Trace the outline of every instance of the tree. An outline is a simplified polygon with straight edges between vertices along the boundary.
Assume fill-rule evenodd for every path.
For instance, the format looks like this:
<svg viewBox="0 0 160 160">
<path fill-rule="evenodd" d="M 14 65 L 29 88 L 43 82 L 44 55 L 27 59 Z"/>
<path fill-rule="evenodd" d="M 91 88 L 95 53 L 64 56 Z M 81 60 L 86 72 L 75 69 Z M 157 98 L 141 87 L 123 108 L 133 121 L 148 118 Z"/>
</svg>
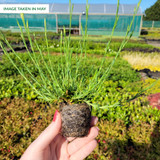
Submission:
<svg viewBox="0 0 160 160">
<path fill-rule="evenodd" d="M 156 21 L 160 21 L 160 0 L 157 0 L 157 1 L 154 5 L 149 8 L 145 10 L 145 13 L 144 20 L 149 20 L 154 21 L 152 20 Z"/>
</svg>

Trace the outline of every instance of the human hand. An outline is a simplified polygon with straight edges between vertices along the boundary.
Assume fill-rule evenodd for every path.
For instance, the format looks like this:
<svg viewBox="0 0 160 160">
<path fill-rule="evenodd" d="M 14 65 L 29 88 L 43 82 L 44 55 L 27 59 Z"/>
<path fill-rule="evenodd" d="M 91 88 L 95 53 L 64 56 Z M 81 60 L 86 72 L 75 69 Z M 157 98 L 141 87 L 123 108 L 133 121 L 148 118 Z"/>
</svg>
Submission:
<svg viewBox="0 0 160 160">
<path fill-rule="evenodd" d="M 91 127 L 89 134 L 85 137 L 73 139 L 74 138 L 67 138 L 63 137 L 60 133 L 61 125 L 61 119 L 60 112 L 56 111 L 52 122 L 40 135 L 27 149 L 24 153 L 21 158 L 21 160 L 82 160 L 88 156 L 95 148 L 97 145 L 97 141 L 94 139 L 97 137 L 98 133 L 98 128 L 96 127 Z M 98 119 L 96 117 L 92 117 L 91 126 L 93 126 L 97 123 Z"/>
</svg>

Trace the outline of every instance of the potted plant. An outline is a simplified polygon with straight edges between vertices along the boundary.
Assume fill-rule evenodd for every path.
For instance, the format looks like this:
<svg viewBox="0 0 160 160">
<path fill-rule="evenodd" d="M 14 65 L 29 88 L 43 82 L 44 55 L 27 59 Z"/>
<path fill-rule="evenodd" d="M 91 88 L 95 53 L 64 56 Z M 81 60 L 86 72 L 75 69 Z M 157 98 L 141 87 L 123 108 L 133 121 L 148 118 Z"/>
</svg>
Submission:
<svg viewBox="0 0 160 160">
<path fill-rule="evenodd" d="M 28 83 L 39 97 L 45 101 L 52 103 L 58 102 L 62 119 L 62 134 L 66 137 L 82 137 L 87 135 L 90 128 L 91 114 L 92 107 L 96 109 L 97 105 L 91 103 L 91 99 L 100 92 L 107 77 L 121 51 L 132 35 L 131 28 L 133 23 L 141 1 L 138 3 L 137 7 L 134 12 L 133 19 L 126 32 L 126 36 L 124 38 L 118 51 L 117 52 L 115 57 L 105 72 L 102 72 L 102 68 L 105 62 L 106 58 L 107 50 L 108 52 L 110 44 L 116 26 L 119 18 L 118 14 L 119 6 L 119 0 L 118 1 L 117 10 L 114 27 L 109 41 L 106 46 L 106 51 L 99 67 L 92 74 L 92 69 L 87 75 L 83 73 L 81 68 L 87 60 L 86 48 L 88 11 L 89 9 L 88 0 L 86 7 L 86 25 L 84 33 L 82 27 L 83 40 L 79 42 L 79 46 L 80 54 L 73 54 L 73 50 L 71 47 L 71 30 L 69 30 L 69 36 L 66 36 L 65 27 L 61 34 L 60 45 L 61 53 L 58 60 L 56 69 L 52 63 L 49 48 L 47 36 L 46 21 L 44 21 L 45 31 L 45 40 L 47 51 L 47 55 L 43 54 L 41 48 L 38 44 L 36 38 L 32 37 L 31 36 L 28 24 L 28 20 L 26 23 L 22 13 L 21 16 L 26 33 L 31 47 L 31 52 L 28 48 L 24 36 L 23 30 L 18 21 L 17 22 L 21 31 L 21 36 L 24 44 L 26 48 L 28 54 L 34 66 L 38 70 L 39 77 L 35 77 L 27 65 L 14 50 L 8 41 L 4 36 L 3 39 L 6 45 L 11 49 L 13 53 L 22 65 L 27 73 L 27 76 L 24 71 L 19 68 L 8 53 L 2 42 L 0 42 L 0 45 L 6 55 L 17 69 L 22 76 Z M 70 12 L 70 29 L 71 27 L 71 22 L 72 16 L 73 6 L 71 6 L 71 0 L 69 0 Z M 105 106 L 99 107 L 100 110 L 111 106 Z M 45 70 L 41 69 L 41 63 L 43 63 Z M 114 106 L 120 105 L 120 103 L 116 103 Z M 46 61 L 45 57 L 48 57 L 48 60 Z M 37 58 L 37 50 L 39 54 Z"/>
</svg>

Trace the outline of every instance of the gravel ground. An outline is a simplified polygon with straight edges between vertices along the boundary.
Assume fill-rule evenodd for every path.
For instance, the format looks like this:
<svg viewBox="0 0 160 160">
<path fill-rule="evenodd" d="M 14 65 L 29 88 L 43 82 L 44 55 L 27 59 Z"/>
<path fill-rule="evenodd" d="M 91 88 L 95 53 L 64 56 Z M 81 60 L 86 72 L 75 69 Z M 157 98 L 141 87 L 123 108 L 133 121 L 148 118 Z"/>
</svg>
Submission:
<svg viewBox="0 0 160 160">
<path fill-rule="evenodd" d="M 160 40 L 158 41 L 147 41 L 147 45 L 148 44 L 152 45 L 156 47 L 160 47 Z"/>
</svg>

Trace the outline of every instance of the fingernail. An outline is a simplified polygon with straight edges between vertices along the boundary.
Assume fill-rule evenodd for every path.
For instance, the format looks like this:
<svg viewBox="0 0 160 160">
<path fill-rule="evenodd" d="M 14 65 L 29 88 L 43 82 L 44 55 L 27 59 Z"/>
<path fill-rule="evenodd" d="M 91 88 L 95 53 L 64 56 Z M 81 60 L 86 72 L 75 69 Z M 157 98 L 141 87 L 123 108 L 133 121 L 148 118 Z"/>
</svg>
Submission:
<svg viewBox="0 0 160 160">
<path fill-rule="evenodd" d="M 53 118 L 53 122 L 55 122 L 57 117 L 58 111 L 59 110 L 56 110 Z"/>
<path fill-rule="evenodd" d="M 96 116 L 95 120 L 94 124 L 95 122 L 95 126 L 96 125 L 98 121 L 98 118 Z"/>
</svg>

